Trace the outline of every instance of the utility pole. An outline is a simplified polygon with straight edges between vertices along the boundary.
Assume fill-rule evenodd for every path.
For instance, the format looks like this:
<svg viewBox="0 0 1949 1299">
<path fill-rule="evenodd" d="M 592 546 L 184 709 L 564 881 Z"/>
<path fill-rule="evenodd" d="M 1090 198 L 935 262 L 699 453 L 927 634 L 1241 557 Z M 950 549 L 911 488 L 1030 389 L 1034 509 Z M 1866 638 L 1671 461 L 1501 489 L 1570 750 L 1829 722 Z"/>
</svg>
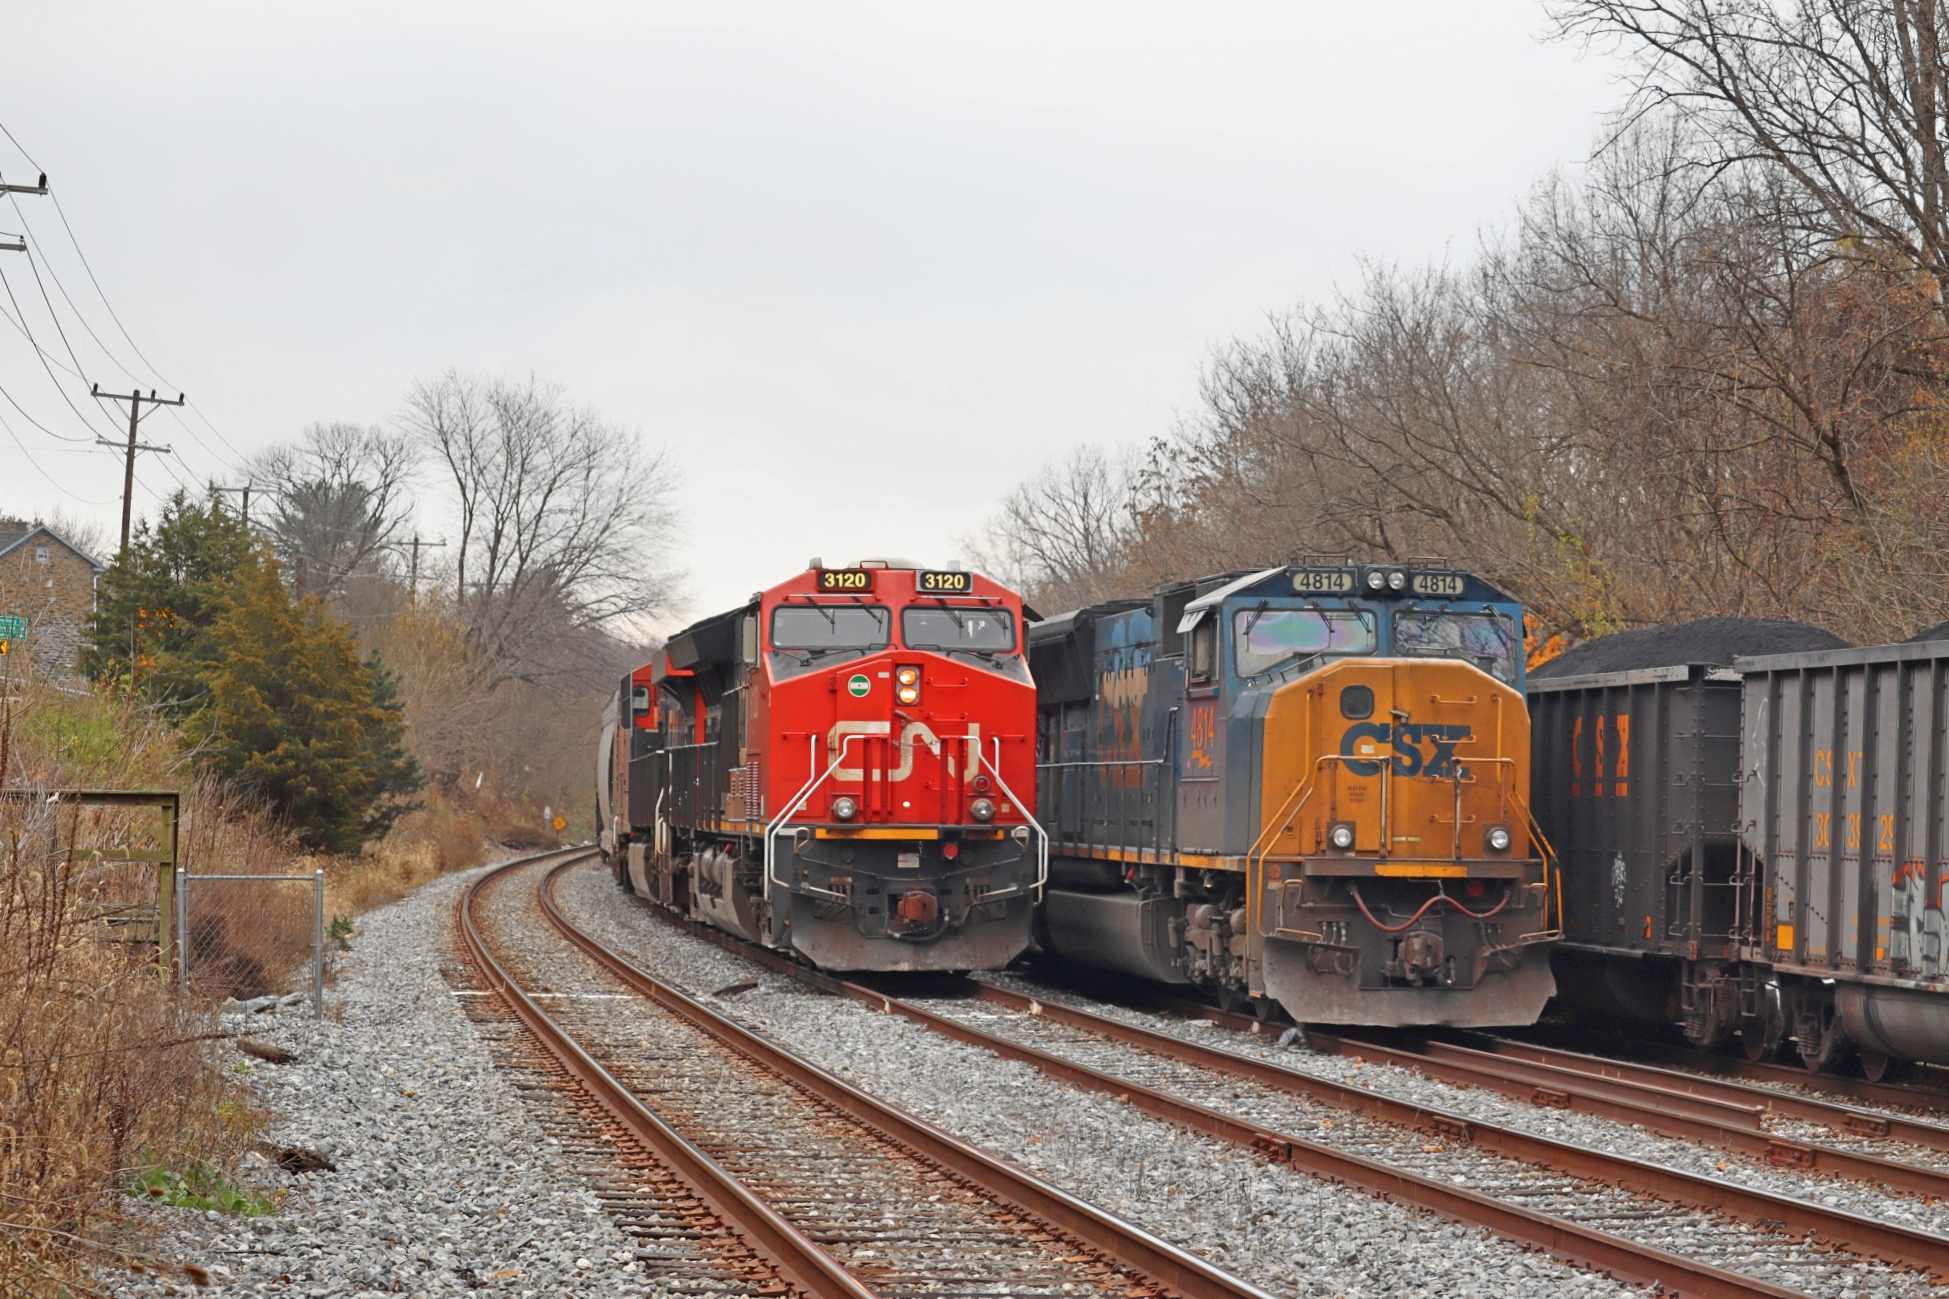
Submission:
<svg viewBox="0 0 1949 1299">
<path fill-rule="evenodd" d="M 44 195 L 48 194 L 46 174 L 41 173 L 35 186 L 25 186 L 0 183 L 0 194 L 17 193 Z M 0 242 L 0 251 L 27 251 L 27 246 L 22 236 L 16 236 L 9 242 Z"/>
<path fill-rule="evenodd" d="M 169 454 L 170 448 L 148 444 L 138 444 L 138 424 L 142 418 L 141 407 L 146 401 L 153 408 L 159 406 L 183 406 L 186 398 L 181 392 L 176 400 L 159 399 L 152 388 L 146 396 L 137 390 L 125 395 L 101 392 L 98 383 L 91 385 L 91 395 L 99 399 L 130 402 L 130 415 L 126 457 L 119 560 L 125 560 L 130 534 L 134 463 L 138 450 Z M 96 444 L 122 449 L 121 444 L 99 437 Z"/>
<path fill-rule="evenodd" d="M 416 607 L 417 603 L 417 577 L 419 566 L 419 552 L 423 546 L 428 549 L 446 547 L 446 542 L 423 542 L 416 532 L 411 542 L 410 591 L 410 603 Z"/>
<path fill-rule="evenodd" d="M 241 519 L 248 526 L 249 520 L 249 506 L 250 494 L 253 489 L 253 485 L 248 483 L 240 487 L 219 487 L 212 484 L 210 490 L 214 493 L 220 494 L 241 493 Z"/>
</svg>

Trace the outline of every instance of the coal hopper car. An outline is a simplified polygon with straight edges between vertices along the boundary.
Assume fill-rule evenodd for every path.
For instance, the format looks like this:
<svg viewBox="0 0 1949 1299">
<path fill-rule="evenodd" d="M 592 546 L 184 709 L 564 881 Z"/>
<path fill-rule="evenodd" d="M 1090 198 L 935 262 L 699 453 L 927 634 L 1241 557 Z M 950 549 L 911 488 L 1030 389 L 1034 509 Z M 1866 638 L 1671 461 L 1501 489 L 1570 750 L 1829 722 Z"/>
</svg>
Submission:
<svg viewBox="0 0 1949 1299">
<path fill-rule="evenodd" d="M 1563 856 L 1566 933 L 1557 958 L 1566 1001 L 1614 1026 L 1620 1018 L 1675 1027 L 1699 1047 L 1737 1043 L 1753 1059 L 1767 1058 L 1787 1044 L 1809 1069 L 1833 1069 L 1856 1054 L 1869 1077 L 1885 1078 L 1907 1060 L 1949 1064 L 1949 971 L 1945 970 L 1943 903 L 1949 888 L 1949 641 L 1828 649 L 1532 680 L 1537 811 Z"/>
<path fill-rule="evenodd" d="M 833 570 L 817 565 L 673 636 L 651 663 L 624 680 L 611 701 L 596 766 L 602 845 L 620 881 L 638 894 L 718 928 L 833 970 L 970 970 L 1002 967 L 1031 943 L 1031 910 L 1047 876 L 1046 840 L 1033 819 L 1035 698 L 1022 643 L 1023 609 L 1019 596 L 979 574 L 886 560 Z"/>
<path fill-rule="evenodd" d="M 1509 1025 L 1533 1022 L 1553 990 L 1547 947 L 1556 935 L 1554 876 L 1527 809 L 1531 739 L 1523 695 L 1523 613 L 1515 601 L 1473 575 L 1443 568 L 1297 565 L 1222 575 L 1052 618 L 1031 629 L 1030 651 L 1039 697 L 1038 817 L 1052 837 L 1051 879 L 1040 914 L 1039 943 L 1069 960 L 1161 982 L 1196 985 L 1230 1002 L 1282 1007 L 1298 1021 L 1379 1025 Z"/>
</svg>

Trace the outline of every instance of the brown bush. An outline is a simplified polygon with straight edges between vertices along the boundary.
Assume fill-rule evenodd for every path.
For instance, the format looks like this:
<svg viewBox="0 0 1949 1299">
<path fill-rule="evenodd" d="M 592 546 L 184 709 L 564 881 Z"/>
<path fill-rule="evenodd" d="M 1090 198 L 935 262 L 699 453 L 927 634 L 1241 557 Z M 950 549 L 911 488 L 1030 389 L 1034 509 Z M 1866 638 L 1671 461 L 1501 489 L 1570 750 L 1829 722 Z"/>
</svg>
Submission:
<svg viewBox="0 0 1949 1299">
<path fill-rule="evenodd" d="M 477 865 L 486 859 L 488 846 L 479 812 L 438 796 L 426 806 L 402 818 L 385 839 L 361 856 L 318 861 L 326 873 L 327 916 L 347 918 L 399 899 L 438 876 Z"/>
<path fill-rule="evenodd" d="M 22 700 L 0 713 L 0 780 L 18 793 L 0 802 L 0 1219 L 0 1294 L 30 1296 L 85 1293 L 87 1273 L 117 1215 L 123 1182 L 146 1167 L 230 1166 L 259 1120 L 218 1067 L 208 1001 L 181 995 L 157 974 L 150 944 L 115 941 L 116 925 L 156 906 L 155 867 L 106 859 L 98 852 L 153 847 L 161 834 L 154 812 L 79 807 L 19 788 L 174 786 L 184 763 L 165 733 L 139 713 L 109 700 L 64 696 L 38 683 L 11 682 L 7 691 Z M 252 832 L 225 822 L 208 786 L 186 783 L 185 864 L 267 856 L 269 839 L 251 846 Z"/>
</svg>

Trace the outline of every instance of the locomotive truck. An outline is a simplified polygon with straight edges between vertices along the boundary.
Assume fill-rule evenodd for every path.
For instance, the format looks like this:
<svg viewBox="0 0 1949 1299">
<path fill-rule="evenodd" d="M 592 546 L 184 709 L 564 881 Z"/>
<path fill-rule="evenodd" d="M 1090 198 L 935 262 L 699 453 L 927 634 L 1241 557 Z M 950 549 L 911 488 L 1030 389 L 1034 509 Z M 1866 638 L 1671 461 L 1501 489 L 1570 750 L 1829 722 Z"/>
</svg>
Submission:
<svg viewBox="0 0 1949 1299">
<path fill-rule="evenodd" d="M 673 636 L 651 662 L 622 681 L 605 714 L 596 772 L 600 843 L 620 882 L 644 897 L 724 930 L 836 970 L 965 970 L 1003 967 L 1030 944 L 1032 907 L 1048 876 L 1047 841 L 1033 817 L 1035 692 L 1023 655 L 1021 598 L 979 574 L 888 559 L 829 569 L 821 563 Z"/>
<path fill-rule="evenodd" d="M 1528 805 L 1530 755 L 1521 607 L 1478 577 L 1444 568 L 1316 563 L 1218 575 L 1051 618 L 1030 630 L 1030 656 L 1038 691 L 1038 817 L 1052 837 L 1049 886 L 1039 916 L 1039 943 L 1071 961 L 1169 983 L 1190 984 L 1268 1013 L 1276 1002 L 1298 1021 L 1376 1025 L 1513 1025 L 1533 1022 L 1554 989 L 1548 958 L 1559 906 L 1547 846 L 1533 831 Z"/>
</svg>

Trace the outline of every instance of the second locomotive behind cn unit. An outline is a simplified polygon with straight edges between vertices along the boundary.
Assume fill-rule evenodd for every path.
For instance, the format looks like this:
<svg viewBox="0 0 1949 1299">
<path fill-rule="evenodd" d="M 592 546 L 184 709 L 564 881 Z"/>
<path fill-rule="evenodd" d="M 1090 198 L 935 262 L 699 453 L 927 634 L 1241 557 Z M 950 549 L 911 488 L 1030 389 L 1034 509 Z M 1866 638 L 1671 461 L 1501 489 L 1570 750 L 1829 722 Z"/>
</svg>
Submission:
<svg viewBox="0 0 1949 1299">
<path fill-rule="evenodd" d="M 622 880 L 639 894 L 727 931 L 838 970 L 961 970 L 1003 967 L 1030 943 L 1032 905 L 1045 879 L 1046 844 L 1022 800 L 1033 798 L 1034 689 L 1022 655 L 1020 597 L 979 575 L 888 560 L 833 570 L 818 566 L 758 594 L 745 606 L 696 623 L 675 635 L 649 665 L 625 680 L 611 703 L 596 775 L 603 847 Z"/>
<path fill-rule="evenodd" d="M 1067 959 L 1152 979 L 1197 985 L 1231 1000 L 1280 1004 L 1298 1021 L 1387 1025 L 1504 1025 L 1532 1023 L 1554 989 L 1546 950 L 1557 934 L 1553 875 L 1528 813 L 1530 734 L 1524 699 L 1521 608 L 1475 576 L 1442 570 L 1342 565 L 1283 567 L 1169 587 L 1152 598 L 1097 605 L 1038 624 L 1029 635 L 1040 709 L 1038 815 L 1054 842 L 1039 941 Z"/>
</svg>

